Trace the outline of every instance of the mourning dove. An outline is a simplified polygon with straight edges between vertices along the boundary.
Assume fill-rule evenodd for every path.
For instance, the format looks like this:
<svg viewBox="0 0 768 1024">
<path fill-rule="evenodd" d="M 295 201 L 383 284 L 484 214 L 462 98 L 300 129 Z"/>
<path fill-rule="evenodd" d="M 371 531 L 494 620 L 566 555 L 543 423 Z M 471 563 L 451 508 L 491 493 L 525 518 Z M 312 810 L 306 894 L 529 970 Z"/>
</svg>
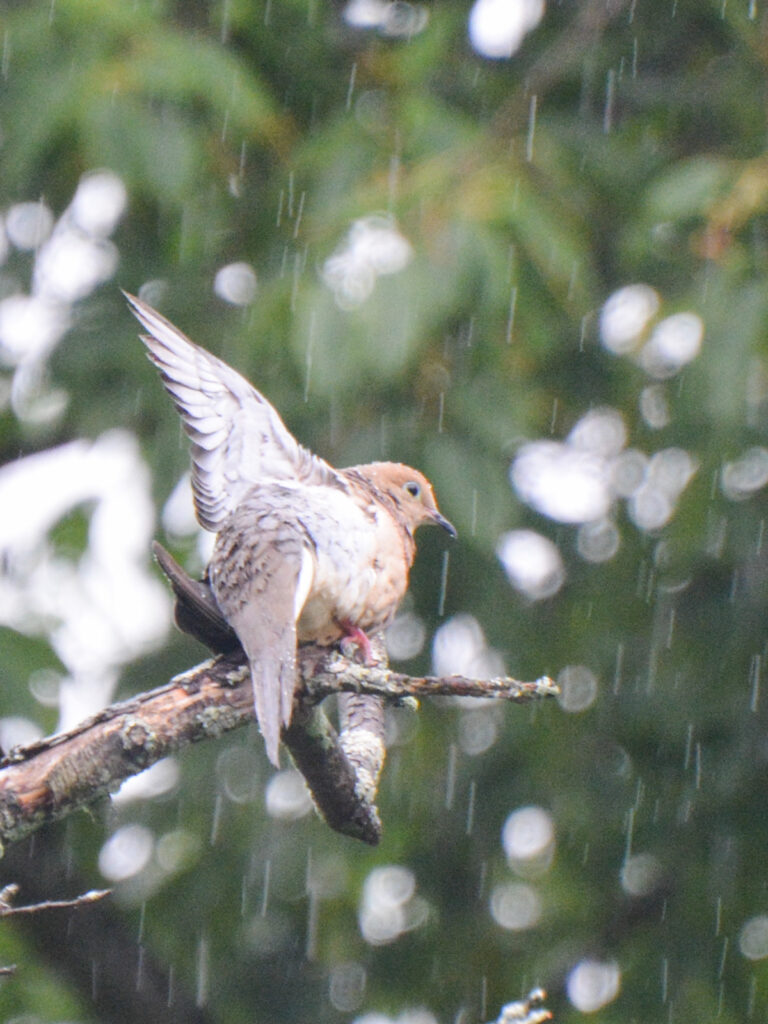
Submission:
<svg viewBox="0 0 768 1024">
<path fill-rule="evenodd" d="M 366 633 L 389 624 L 406 590 L 415 551 L 414 531 L 423 524 L 438 524 L 454 537 L 456 530 L 439 511 L 431 485 L 421 472 L 400 463 L 376 462 L 339 470 L 298 444 L 271 404 L 235 370 L 197 345 L 142 300 L 126 294 L 133 313 L 149 333 L 141 336 L 181 417 L 192 446 L 192 486 L 197 520 L 217 536 L 207 575 L 216 604 L 238 638 L 248 658 L 254 689 L 256 714 L 271 762 L 277 765 L 281 729 L 290 723 L 297 678 L 296 643 L 330 644 L 347 636 L 369 651 Z"/>
</svg>

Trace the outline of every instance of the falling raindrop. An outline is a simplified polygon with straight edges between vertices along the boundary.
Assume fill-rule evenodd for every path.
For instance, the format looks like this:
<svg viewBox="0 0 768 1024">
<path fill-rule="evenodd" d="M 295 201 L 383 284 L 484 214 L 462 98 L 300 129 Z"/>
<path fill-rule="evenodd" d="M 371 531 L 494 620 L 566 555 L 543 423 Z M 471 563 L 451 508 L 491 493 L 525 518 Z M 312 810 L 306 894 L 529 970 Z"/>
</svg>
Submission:
<svg viewBox="0 0 768 1024">
<path fill-rule="evenodd" d="M 264 865 L 264 875 L 262 891 L 262 900 L 260 914 L 261 917 L 265 917 L 267 913 L 269 903 L 271 876 L 271 858 L 266 858 Z"/>
<path fill-rule="evenodd" d="M 614 111 L 616 84 L 616 77 L 614 69 L 609 69 L 607 73 L 605 101 L 603 119 L 603 130 L 604 134 L 609 134 L 613 126 Z"/>
<path fill-rule="evenodd" d="M 624 859 L 623 863 L 626 864 L 631 855 L 634 834 L 635 812 L 635 807 L 633 806 L 628 809 L 626 823 L 626 834 Z"/>
<path fill-rule="evenodd" d="M 445 607 L 447 588 L 449 561 L 450 554 L 447 550 L 443 552 L 441 565 L 440 588 L 438 598 L 438 618 L 443 618 L 445 611 Z"/>
<path fill-rule="evenodd" d="M 617 650 L 613 683 L 613 693 L 618 694 L 620 689 L 622 674 L 624 655 L 624 643 L 620 641 L 617 645 Z"/>
<path fill-rule="evenodd" d="M 517 299 L 517 286 L 512 286 L 509 309 L 506 332 L 506 341 L 508 345 L 512 342 L 514 321 Z"/>
<path fill-rule="evenodd" d="M 3 79 L 7 80 L 9 76 L 11 52 L 10 32 L 6 29 L 3 34 L 3 38 L 2 55 L 0 59 L 0 73 Z"/>
<path fill-rule="evenodd" d="M 446 772 L 446 789 L 444 803 L 445 809 L 452 809 L 455 792 L 456 771 L 457 757 L 458 750 L 456 744 L 450 743 L 448 749 L 448 762 Z"/>
<path fill-rule="evenodd" d="M 317 956 L 317 941 L 320 899 L 316 891 L 311 887 L 308 893 L 308 907 L 306 927 L 305 952 L 305 957 L 308 962 L 313 962 Z"/>
<path fill-rule="evenodd" d="M 196 1006 L 201 1007 L 206 1006 L 208 999 L 209 978 L 210 964 L 210 954 L 208 940 L 205 933 L 201 933 L 198 941 L 196 963 Z"/>
<path fill-rule="evenodd" d="M 760 686 L 761 664 L 762 660 L 761 655 L 757 654 L 752 656 L 750 668 L 751 684 L 751 690 L 750 709 L 752 713 L 756 713 L 759 705 Z"/>
<path fill-rule="evenodd" d="M 143 984 L 143 975 L 145 950 L 143 945 L 139 945 L 137 952 L 137 961 L 135 985 L 136 991 L 141 991 Z"/>
<path fill-rule="evenodd" d="M 529 116 L 528 129 L 526 141 L 526 159 L 529 163 L 533 160 L 534 150 L 534 143 L 537 109 L 537 94 L 532 94 L 530 99 L 529 108 Z"/>
<path fill-rule="evenodd" d="M 689 723 L 687 727 L 686 738 L 686 744 L 684 754 L 683 767 L 684 771 L 688 770 L 690 766 L 692 750 L 693 748 L 693 735 L 694 727 L 692 723 Z"/>
<path fill-rule="evenodd" d="M 355 85 L 357 70 L 357 62 L 353 62 L 351 69 L 348 88 L 346 96 L 345 108 L 348 112 L 351 108 Z"/>
<path fill-rule="evenodd" d="M 476 784 L 475 780 L 471 780 L 469 786 L 465 834 L 469 836 L 473 833 L 476 799 Z"/>
<path fill-rule="evenodd" d="M 754 1015 L 757 992 L 757 979 L 755 975 L 750 976 L 746 1011 L 747 1009 L 747 1019 L 751 1020 Z"/>
<path fill-rule="evenodd" d="M 215 797 L 209 841 L 209 846 L 215 846 L 219 837 L 219 830 L 222 816 L 223 798 L 221 793 L 217 793 Z"/>
<path fill-rule="evenodd" d="M 552 412 L 550 418 L 549 431 L 550 435 L 554 435 L 557 424 L 557 419 L 559 408 L 559 402 L 557 396 L 554 396 L 552 404 Z"/>
<path fill-rule="evenodd" d="M 293 235 L 294 240 L 298 238 L 301 221 L 303 214 L 306 197 L 306 191 L 303 189 L 300 195 L 298 209 L 295 221 Z"/>
</svg>

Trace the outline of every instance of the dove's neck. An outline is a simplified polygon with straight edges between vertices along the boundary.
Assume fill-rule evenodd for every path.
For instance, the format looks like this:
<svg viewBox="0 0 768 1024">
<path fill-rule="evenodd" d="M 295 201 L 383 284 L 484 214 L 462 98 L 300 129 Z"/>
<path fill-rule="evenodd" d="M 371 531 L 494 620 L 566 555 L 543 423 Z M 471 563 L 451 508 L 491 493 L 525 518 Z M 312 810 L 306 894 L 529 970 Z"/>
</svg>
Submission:
<svg viewBox="0 0 768 1024">
<path fill-rule="evenodd" d="M 404 513 L 400 504 L 391 492 L 379 486 L 376 481 L 366 474 L 366 466 L 362 465 L 342 470 L 341 472 L 351 484 L 350 492 L 364 510 L 368 510 L 372 517 L 377 518 L 377 514 L 381 509 L 389 516 L 402 540 L 403 552 L 409 568 L 413 563 L 416 547 L 413 533 L 415 526 Z"/>
</svg>

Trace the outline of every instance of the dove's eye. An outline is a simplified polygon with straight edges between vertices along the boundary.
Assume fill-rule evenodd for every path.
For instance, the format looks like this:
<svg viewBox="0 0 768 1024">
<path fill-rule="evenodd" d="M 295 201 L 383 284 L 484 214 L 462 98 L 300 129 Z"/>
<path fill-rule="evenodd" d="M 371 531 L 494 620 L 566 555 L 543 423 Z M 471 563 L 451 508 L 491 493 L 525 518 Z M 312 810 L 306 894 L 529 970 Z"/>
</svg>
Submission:
<svg viewBox="0 0 768 1024">
<path fill-rule="evenodd" d="M 421 485 L 416 481 L 409 481 L 404 484 L 404 489 L 412 498 L 419 498 L 421 494 Z"/>
</svg>

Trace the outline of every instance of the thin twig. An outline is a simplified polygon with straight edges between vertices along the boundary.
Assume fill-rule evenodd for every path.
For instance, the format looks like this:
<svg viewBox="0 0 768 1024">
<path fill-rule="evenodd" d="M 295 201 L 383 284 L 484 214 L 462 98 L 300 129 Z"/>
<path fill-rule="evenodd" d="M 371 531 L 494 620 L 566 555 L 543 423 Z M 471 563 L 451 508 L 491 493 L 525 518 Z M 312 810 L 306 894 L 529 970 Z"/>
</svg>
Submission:
<svg viewBox="0 0 768 1024">
<path fill-rule="evenodd" d="M 94 903 L 112 894 L 112 889 L 100 890 L 91 890 L 74 898 L 59 900 L 49 900 L 33 904 L 18 906 L 13 906 L 10 901 L 18 893 L 18 887 L 12 884 L 3 888 L 0 894 L 0 917 L 7 917 L 15 915 L 34 914 L 48 910 L 75 908 Z"/>
</svg>

